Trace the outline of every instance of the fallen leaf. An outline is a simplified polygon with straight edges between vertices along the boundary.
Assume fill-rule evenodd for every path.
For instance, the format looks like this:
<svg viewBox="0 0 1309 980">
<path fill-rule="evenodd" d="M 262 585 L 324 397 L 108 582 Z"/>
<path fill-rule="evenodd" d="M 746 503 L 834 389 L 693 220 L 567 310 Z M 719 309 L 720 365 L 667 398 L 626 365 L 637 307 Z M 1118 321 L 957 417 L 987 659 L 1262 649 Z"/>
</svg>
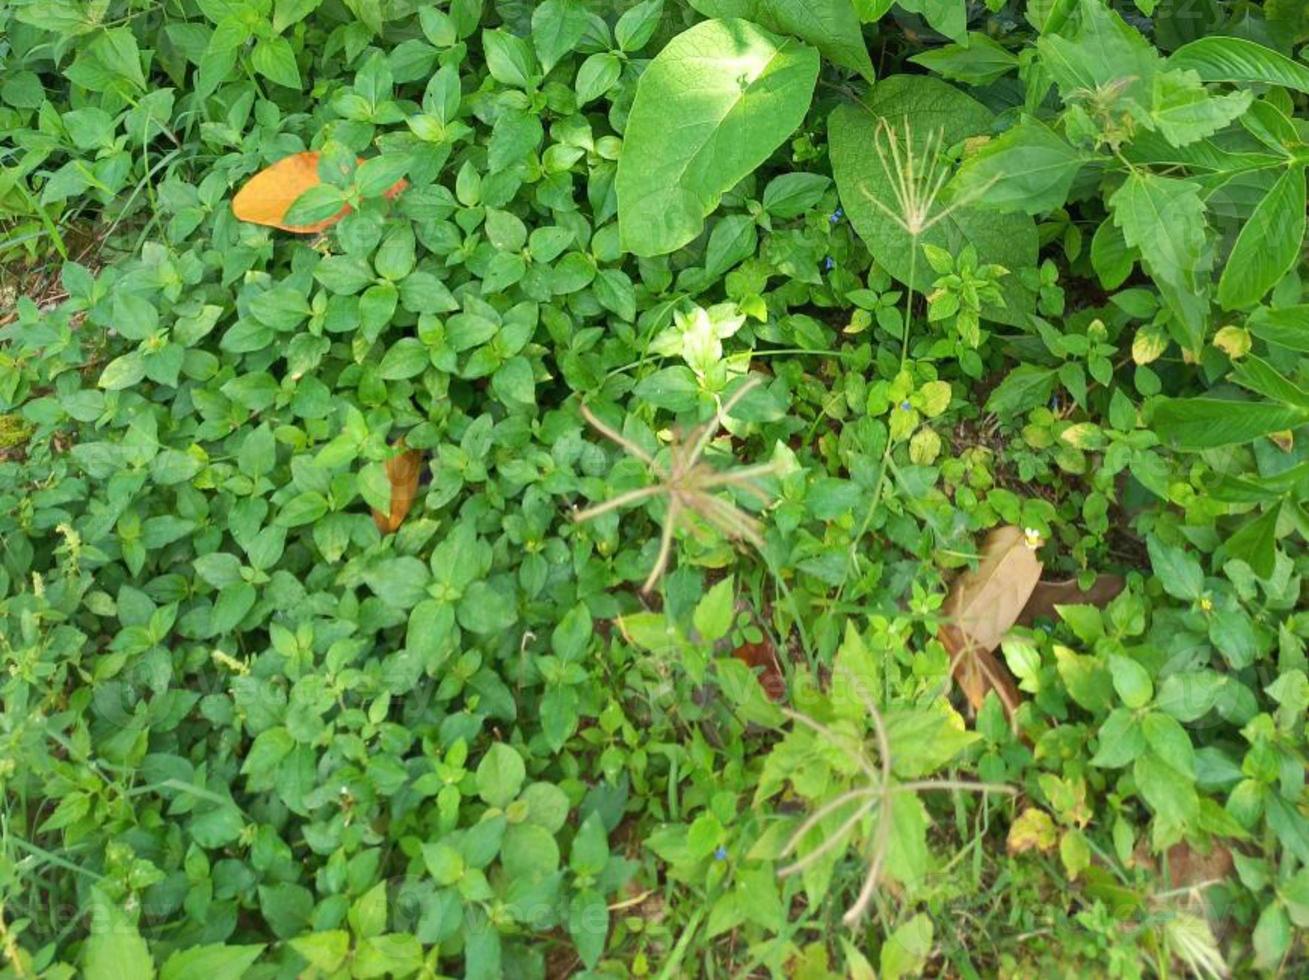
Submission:
<svg viewBox="0 0 1309 980">
<path fill-rule="evenodd" d="M 980 709 L 988 692 L 994 690 L 1011 718 L 1019 703 L 1018 691 L 1007 668 L 992 655 L 1003 637 L 1017 621 L 1040 578 L 1042 566 L 1032 542 L 1021 528 L 1005 526 L 992 531 L 983 546 L 978 567 L 958 576 L 942 609 L 947 622 L 939 631 L 939 639 L 951 655 L 954 677 L 974 710 Z"/>
<path fill-rule="evenodd" d="M 1055 846 L 1058 836 L 1055 825 L 1050 815 L 1039 809 L 1029 807 L 1013 821 L 1009 829 L 1007 840 L 1007 849 L 1010 854 L 1017 854 L 1032 850 L 1043 852 L 1049 851 Z"/>
<path fill-rule="evenodd" d="M 233 213 L 241 221 L 268 226 L 295 233 L 310 234 L 319 232 L 334 224 L 352 210 L 347 204 L 336 215 L 308 225 L 293 225 L 285 223 L 285 217 L 290 207 L 304 192 L 321 183 L 318 171 L 319 155 L 318 151 L 304 151 L 284 158 L 254 175 L 245 183 L 232 200 Z M 401 179 L 384 193 L 391 200 L 407 187 L 407 181 Z"/>
<path fill-rule="evenodd" d="M 1173 890 L 1207 886 L 1230 877 L 1234 870 L 1234 861 L 1230 849 L 1216 841 L 1211 844 L 1208 853 L 1202 853 L 1183 840 L 1167 849 L 1164 862 L 1167 867 L 1167 887 Z M 1133 856 L 1139 866 L 1149 871 L 1157 871 L 1158 865 L 1143 840 L 1135 850 Z"/>
<path fill-rule="evenodd" d="M 783 700 L 786 694 L 786 686 L 774 646 L 766 637 L 761 643 L 746 643 L 734 650 L 733 655 L 748 666 L 755 672 L 761 686 L 768 697 L 775 702 Z"/>
<path fill-rule="evenodd" d="M 1098 576 L 1089 589 L 1080 589 L 1076 579 L 1052 582 L 1038 582 L 1017 621 L 1020 626 L 1031 626 L 1039 617 L 1058 621 L 1057 605 L 1092 605 L 1102 608 L 1125 589 L 1125 580 L 1119 575 L 1103 574 Z"/>
<path fill-rule="evenodd" d="M 422 454 L 415 449 L 401 452 L 387 460 L 385 467 L 386 474 L 391 486 L 391 499 L 389 515 L 374 509 L 372 515 L 375 523 L 383 534 L 393 533 L 400 527 L 408 513 L 417 494 L 423 459 Z"/>
</svg>

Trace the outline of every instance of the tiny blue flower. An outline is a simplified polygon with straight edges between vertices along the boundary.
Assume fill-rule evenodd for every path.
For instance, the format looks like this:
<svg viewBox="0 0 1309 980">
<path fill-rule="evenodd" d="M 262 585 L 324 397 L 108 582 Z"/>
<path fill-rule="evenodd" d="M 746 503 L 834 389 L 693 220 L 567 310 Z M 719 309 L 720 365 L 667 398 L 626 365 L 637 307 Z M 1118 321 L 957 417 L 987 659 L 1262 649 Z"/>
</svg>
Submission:
<svg viewBox="0 0 1309 980">
<path fill-rule="evenodd" d="M 843 209 L 839 207 L 829 216 L 829 222 L 833 225 L 838 223 L 844 215 Z"/>
<path fill-rule="evenodd" d="M 719 844 L 714 853 L 714 858 L 718 861 L 727 861 L 728 853 L 725 847 Z"/>
<path fill-rule="evenodd" d="M 830 271 L 834 266 L 834 260 L 830 257 L 825 258 L 824 265 L 826 270 Z"/>
<path fill-rule="evenodd" d="M 911 409 L 911 405 L 909 401 L 905 399 L 900 405 L 901 410 L 905 411 L 909 411 Z"/>
</svg>

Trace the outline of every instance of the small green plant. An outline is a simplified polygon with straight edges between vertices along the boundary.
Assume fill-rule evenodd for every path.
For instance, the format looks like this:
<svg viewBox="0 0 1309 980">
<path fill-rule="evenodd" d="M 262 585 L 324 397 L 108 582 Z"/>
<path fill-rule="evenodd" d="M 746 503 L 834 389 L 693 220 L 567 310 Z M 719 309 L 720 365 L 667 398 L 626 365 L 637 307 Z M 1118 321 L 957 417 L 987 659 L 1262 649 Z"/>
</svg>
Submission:
<svg viewBox="0 0 1309 980">
<path fill-rule="evenodd" d="M 0 20 L 0 977 L 519 977 L 1300 976 L 1309 953 L 1309 797 L 1305 789 L 1309 551 L 1309 308 L 1304 261 L 1309 76 L 1297 3 L 899 0 L 8 0 Z"/>
</svg>

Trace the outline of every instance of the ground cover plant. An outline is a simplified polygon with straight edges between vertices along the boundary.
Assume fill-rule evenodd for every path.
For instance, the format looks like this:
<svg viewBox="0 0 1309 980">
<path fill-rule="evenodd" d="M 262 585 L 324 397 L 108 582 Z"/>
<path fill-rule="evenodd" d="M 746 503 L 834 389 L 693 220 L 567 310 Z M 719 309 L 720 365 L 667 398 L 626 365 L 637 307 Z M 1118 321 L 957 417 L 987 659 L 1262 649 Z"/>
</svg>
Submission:
<svg viewBox="0 0 1309 980">
<path fill-rule="evenodd" d="M 0 14 L 0 977 L 510 977 L 1299 976 L 1309 967 L 1309 798 L 1305 791 L 1309 538 L 1309 306 L 1303 267 L 1309 150 L 1309 10 L 1296 0 L 7 0 Z"/>
</svg>

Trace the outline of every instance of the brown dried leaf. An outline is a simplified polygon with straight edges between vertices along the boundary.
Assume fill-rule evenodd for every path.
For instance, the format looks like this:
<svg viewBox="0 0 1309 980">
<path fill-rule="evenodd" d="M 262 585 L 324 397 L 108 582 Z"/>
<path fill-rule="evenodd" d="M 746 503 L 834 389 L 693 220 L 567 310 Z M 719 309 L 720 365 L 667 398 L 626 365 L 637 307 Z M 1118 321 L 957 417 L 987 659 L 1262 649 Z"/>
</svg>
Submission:
<svg viewBox="0 0 1309 980">
<path fill-rule="evenodd" d="M 1039 618 L 1059 619 L 1055 607 L 1059 605 L 1092 605 L 1102 608 L 1125 589 L 1125 581 L 1121 576 L 1110 574 L 1101 574 L 1089 588 L 1084 590 L 1079 587 L 1076 579 L 1052 582 L 1041 581 L 1037 584 L 1017 621 L 1019 625 L 1030 626 Z"/>
<path fill-rule="evenodd" d="M 748 666 L 755 672 L 761 686 L 769 699 L 775 702 L 783 700 L 786 694 L 786 684 L 778 662 L 776 650 L 771 641 L 766 638 L 760 643 L 746 643 L 734 650 L 733 655 Z"/>
<path fill-rule="evenodd" d="M 978 567 L 958 576 L 942 610 L 949 623 L 940 629 L 939 638 L 951 655 L 954 677 L 974 710 L 980 709 L 988 691 L 995 690 L 1011 717 L 1019 702 L 1019 695 L 1008 670 L 992 654 L 1005 634 L 1017 621 L 1040 578 L 1043 566 L 1022 529 L 1006 525 L 992 532 L 984 543 Z"/>
<path fill-rule="evenodd" d="M 1208 853 L 1201 853 L 1187 842 L 1183 841 L 1171 846 L 1166 853 L 1167 877 L 1167 887 L 1172 890 L 1203 887 L 1230 877 L 1234 870 L 1234 861 L 1230 850 L 1220 842 L 1212 842 Z M 1139 866 L 1151 871 L 1157 871 L 1158 863 L 1143 840 L 1137 847 L 1133 856 Z"/>
<path fill-rule="evenodd" d="M 408 513 L 417 494 L 424 456 L 417 450 L 402 451 L 388 460 L 385 465 L 386 474 L 391 485 L 391 501 L 389 514 L 384 514 L 376 509 L 372 511 L 374 522 L 383 534 L 392 533 L 400 527 Z"/>
</svg>

